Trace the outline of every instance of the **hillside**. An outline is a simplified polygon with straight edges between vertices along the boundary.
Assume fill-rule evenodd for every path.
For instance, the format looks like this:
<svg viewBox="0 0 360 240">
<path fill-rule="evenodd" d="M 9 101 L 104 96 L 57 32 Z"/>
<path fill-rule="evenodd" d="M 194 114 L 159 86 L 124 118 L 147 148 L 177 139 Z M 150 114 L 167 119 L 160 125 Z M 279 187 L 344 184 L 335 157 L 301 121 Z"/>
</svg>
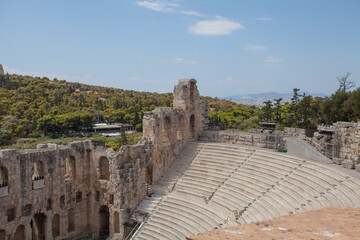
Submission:
<svg viewBox="0 0 360 240">
<path fill-rule="evenodd" d="M 70 130 L 75 132 L 83 128 L 91 128 L 92 123 L 99 121 L 106 122 L 113 121 L 132 124 L 136 125 L 137 130 L 141 131 L 142 116 L 145 111 L 150 111 L 157 107 L 172 107 L 172 93 L 158 94 L 160 93 L 141 92 L 75 83 L 55 79 L 51 80 L 47 78 L 36 78 L 28 76 L 14 75 L 0 75 L 0 136 L 1 138 L 0 145 L 8 144 L 12 137 L 25 137 L 38 136 L 38 132 L 50 135 L 56 133 L 60 134 Z M 243 107 L 242 106 L 227 100 L 221 100 L 217 98 L 203 97 L 202 100 L 210 103 L 211 108 L 218 111 L 234 108 Z"/>
</svg>

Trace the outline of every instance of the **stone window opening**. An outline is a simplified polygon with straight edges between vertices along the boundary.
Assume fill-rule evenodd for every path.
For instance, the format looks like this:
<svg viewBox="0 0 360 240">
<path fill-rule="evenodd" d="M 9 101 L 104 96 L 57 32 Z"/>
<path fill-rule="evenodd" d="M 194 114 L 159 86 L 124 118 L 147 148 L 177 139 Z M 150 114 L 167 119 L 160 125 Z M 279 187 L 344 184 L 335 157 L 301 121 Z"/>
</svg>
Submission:
<svg viewBox="0 0 360 240">
<path fill-rule="evenodd" d="M 153 165 L 151 164 L 149 164 L 145 170 L 145 182 L 148 186 L 152 186 L 153 180 Z"/>
<path fill-rule="evenodd" d="M 70 157 L 66 158 L 65 165 L 65 180 L 75 180 L 76 178 L 76 160 L 74 156 L 68 156 Z"/>
<path fill-rule="evenodd" d="M 74 209 L 69 209 L 68 212 L 68 232 L 76 231 L 75 230 L 75 216 Z"/>
<path fill-rule="evenodd" d="M 7 212 L 7 222 L 10 222 L 15 220 L 16 215 L 15 208 L 10 208 L 12 209 L 8 209 Z"/>
<path fill-rule="evenodd" d="M 52 210 L 52 199 L 47 199 L 47 204 L 46 209 L 47 211 Z"/>
<path fill-rule="evenodd" d="M 6 240 L 6 234 L 5 230 L 0 230 L 0 240 Z"/>
<path fill-rule="evenodd" d="M 0 197 L 7 196 L 9 193 L 8 176 L 8 171 L 6 167 L 1 166 L 0 169 Z"/>
<path fill-rule="evenodd" d="M 14 240 L 22 240 L 26 239 L 25 234 L 25 229 L 24 225 L 19 225 L 16 229 L 14 236 Z"/>
<path fill-rule="evenodd" d="M 103 156 L 101 158 L 100 156 L 99 163 L 99 170 L 100 174 L 99 179 L 104 180 L 109 180 L 110 176 L 109 167 L 109 162 L 107 158 Z"/>
<path fill-rule="evenodd" d="M 110 194 L 109 199 L 110 204 L 114 204 L 114 195 L 112 194 Z"/>
<path fill-rule="evenodd" d="M 110 217 L 109 208 L 106 206 L 104 205 L 100 207 L 99 212 L 99 235 L 100 239 L 104 239 L 108 237 L 110 233 L 110 223 L 109 219 Z"/>
<path fill-rule="evenodd" d="M 60 198 L 60 207 L 63 208 L 65 207 L 65 197 L 63 194 Z"/>
<path fill-rule="evenodd" d="M 100 201 L 100 192 L 98 191 L 96 191 L 96 194 L 95 199 L 97 202 Z"/>
<path fill-rule="evenodd" d="M 0 169 L 0 188 L 3 187 L 4 187 L 8 186 L 8 172 L 6 167 L 1 166 Z"/>
<path fill-rule="evenodd" d="M 45 172 L 44 171 L 44 165 L 42 161 L 37 161 L 33 164 L 32 175 L 32 179 L 35 180 L 39 180 L 44 179 Z"/>
<path fill-rule="evenodd" d="M 194 138 L 195 136 L 195 116 L 193 115 L 191 115 L 190 120 L 190 130 L 191 138 Z"/>
<path fill-rule="evenodd" d="M 52 236 L 55 237 L 60 236 L 60 219 L 59 214 L 54 214 L 52 221 Z"/>
<path fill-rule="evenodd" d="M 46 218 L 45 214 L 41 213 L 36 213 L 33 218 L 31 222 L 32 230 L 32 239 L 35 240 L 45 240 L 46 238 Z"/>
<path fill-rule="evenodd" d="M 171 137 L 171 118 L 168 116 L 167 115 L 164 119 L 163 137 L 163 142 L 165 142 L 170 141 Z"/>
<path fill-rule="evenodd" d="M 82 192 L 80 191 L 81 192 L 77 192 L 76 195 L 76 202 L 79 203 L 82 201 Z"/>
<path fill-rule="evenodd" d="M 32 169 L 32 187 L 35 191 L 35 189 L 40 189 L 45 187 L 45 178 L 44 163 L 41 161 L 37 161 L 33 164 Z"/>
<path fill-rule="evenodd" d="M 119 225 L 119 221 L 120 223 L 119 218 L 119 214 L 118 212 L 114 212 L 114 216 L 112 217 L 114 217 L 113 222 L 114 229 L 114 233 L 118 233 L 120 232 Z"/>
<path fill-rule="evenodd" d="M 183 140 L 184 130 L 184 116 L 182 115 L 180 115 L 178 119 L 177 132 L 177 140 Z"/>
</svg>

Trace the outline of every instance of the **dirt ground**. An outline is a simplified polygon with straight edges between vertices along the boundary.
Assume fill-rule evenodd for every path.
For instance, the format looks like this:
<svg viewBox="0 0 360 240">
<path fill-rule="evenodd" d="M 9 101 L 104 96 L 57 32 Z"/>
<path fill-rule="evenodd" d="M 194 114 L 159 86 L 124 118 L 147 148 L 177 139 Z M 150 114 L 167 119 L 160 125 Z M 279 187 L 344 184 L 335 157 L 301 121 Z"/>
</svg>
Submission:
<svg viewBox="0 0 360 240">
<path fill-rule="evenodd" d="M 285 216 L 262 222 L 235 226 L 223 229 L 207 232 L 202 235 L 192 236 L 187 239 L 192 240 L 243 240 L 254 239 L 271 240 L 275 240 L 284 239 L 288 240 L 292 239 L 297 240 L 301 239 L 312 240 L 331 240 L 335 239 L 348 240 L 360 240 L 360 208 L 340 208 L 330 207 L 308 212 L 305 212 L 289 216 Z"/>
</svg>

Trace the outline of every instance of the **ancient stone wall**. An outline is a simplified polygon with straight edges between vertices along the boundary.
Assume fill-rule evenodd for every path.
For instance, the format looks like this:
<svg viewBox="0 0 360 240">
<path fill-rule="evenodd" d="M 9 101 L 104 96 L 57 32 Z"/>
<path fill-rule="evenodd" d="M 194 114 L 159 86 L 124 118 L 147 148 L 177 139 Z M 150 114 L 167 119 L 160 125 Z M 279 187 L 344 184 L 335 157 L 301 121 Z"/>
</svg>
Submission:
<svg viewBox="0 0 360 240">
<path fill-rule="evenodd" d="M 4 69 L 2 65 L 0 63 L 0 75 L 4 75 Z"/>
<path fill-rule="evenodd" d="M 340 164 L 347 168 L 353 168 L 357 167 L 360 172 L 359 160 L 360 138 L 360 123 L 344 122 L 338 122 L 330 126 L 319 126 L 318 131 L 311 140 L 313 145 L 317 148 L 317 150 L 325 154 L 325 151 L 332 152 L 334 147 L 334 153 L 335 158 L 333 159 L 335 163 Z M 323 134 L 324 132 L 330 134 Z"/>
<path fill-rule="evenodd" d="M 213 142 L 218 142 L 249 146 L 253 146 L 257 147 L 279 149 L 286 149 L 286 141 L 287 137 L 291 137 L 295 136 L 303 138 L 305 137 L 305 130 L 296 128 L 285 128 L 284 131 L 279 131 L 277 130 L 273 131 L 258 129 L 250 129 L 249 131 L 227 130 L 223 130 L 219 131 L 215 130 L 204 130 L 198 139 L 202 141 Z"/>
<path fill-rule="evenodd" d="M 139 144 L 127 146 L 122 146 L 118 152 L 88 141 L 74 142 L 66 146 L 59 146 L 55 144 L 48 144 L 38 145 L 37 149 L 21 151 L 11 150 L 0 150 L 0 240 L 49 239 L 97 239 L 103 236 L 116 236 L 122 239 L 124 232 L 123 224 L 129 220 L 131 214 L 146 194 L 145 184 L 151 185 L 157 182 L 165 171 L 189 140 L 197 140 L 207 122 L 206 105 L 200 103 L 195 79 L 182 79 L 174 89 L 174 108 L 158 108 L 150 112 L 145 113 L 143 121 L 144 130 L 143 137 Z"/>
</svg>

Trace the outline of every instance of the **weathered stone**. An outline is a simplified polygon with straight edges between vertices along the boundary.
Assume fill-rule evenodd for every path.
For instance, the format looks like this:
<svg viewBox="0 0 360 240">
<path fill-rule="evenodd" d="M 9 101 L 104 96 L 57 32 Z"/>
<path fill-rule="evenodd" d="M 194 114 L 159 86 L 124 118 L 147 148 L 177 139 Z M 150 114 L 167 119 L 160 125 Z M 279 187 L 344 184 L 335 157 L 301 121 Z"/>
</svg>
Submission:
<svg viewBox="0 0 360 240">
<path fill-rule="evenodd" d="M 181 79 L 174 89 L 174 108 L 157 108 L 150 112 L 145 113 L 143 121 L 144 130 L 143 137 L 139 144 L 128 146 L 122 146 L 118 152 L 93 144 L 89 141 L 82 141 L 73 142 L 66 146 L 59 146 L 55 144 L 39 144 L 36 149 L 20 151 L 12 150 L 0 150 L 0 213 L 10 212 L 12 221 L 8 221 L 9 217 L 5 214 L 0 214 L 0 230 L 12 239 L 16 236 L 24 236 L 29 240 L 34 229 L 35 239 L 53 239 L 98 239 L 100 234 L 104 233 L 121 238 L 124 233 L 123 224 L 129 220 L 130 215 L 146 195 L 145 184 L 152 185 L 158 181 L 189 140 L 197 140 L 203 129 L 207 127 L 208 121 L 208 107 L 200 103 L 199 93 L 194 79 Z M 31 220 L 33 224 L 33 230 L 30 225 Z"/>
<path fill-rule="evenodd" d="M 2 65 L 0 63 L 0 75 L 4 75 L 5 73 L 4 74 L 4 69 Z"/>
<path fill-rule="evenodd" d="M 355 167 L 356 171 L 360 172 L 360 164 L 356 164 Z"/>
<path fill-rule="evenodd" d="M 344 168 L 353 169 L 354 169 L 354 165 L 353 161 L 349 160 L 344 160 L 343 162 L 342 160 L 342 165 Z"/>
</svg>

